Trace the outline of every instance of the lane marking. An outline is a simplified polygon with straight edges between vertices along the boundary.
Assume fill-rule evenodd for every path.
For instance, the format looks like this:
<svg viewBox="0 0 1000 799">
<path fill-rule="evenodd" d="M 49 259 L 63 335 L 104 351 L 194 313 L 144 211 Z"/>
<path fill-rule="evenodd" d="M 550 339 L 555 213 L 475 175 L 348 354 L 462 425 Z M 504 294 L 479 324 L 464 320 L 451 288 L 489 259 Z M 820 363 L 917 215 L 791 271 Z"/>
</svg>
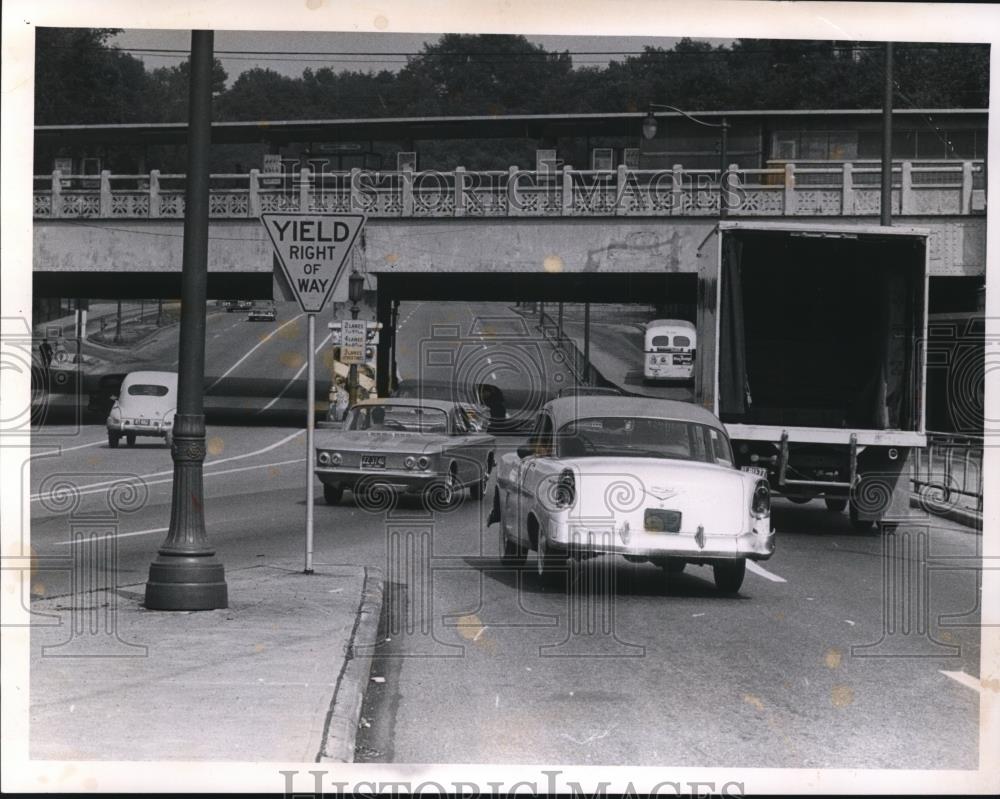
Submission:
<svg viewBox="0 0 1000 799">
<path fill-rule="evenodd" d="M 39 443 L 38 446 L 43 447 L 51 447 L 50 454 L 60 454 L 106 443 L 107 439 L 105 438 L 96 441 L 64 448 L 57 444 L 51 444 Z"/>
<path fill-rule="evenodd" d="M 163 527 L 125 533 L 118 533 L 113 536 L 115 539 L 136 536 L 167 532 L 170 527 Z M 65 546 L 72 545 L 78 542 L 75 540 L 55 542 L 52 546 Z M 80 538 L 83 539 L 82 535 Z"/>
<path fill-rule="evenodd" d="M 970 675 L 962 671 L 951 671 L 939 670 L 941 674 L 946 676 L 965 686 L 970 688 L 980 693 L 982 692 L 981 681 Z"/>
<path fill-rule="evenodd" d="M 752 572 L 773 582 L 782 583 L 786 583 L 787 580 L 765 569 L 755 562 L 747 559 L 747 569 Z"/>
<path fill-rule="evenodd" d="M 80 496 L 100 491 L 111 485 L 133 483 L 137 480 L 143 482 L 148 485 L 153 484 L 146 479 L 171 475 L 170 479 L 172 480 L 173 468 L 170 469 L 148 474 L 114 480 L 108 480 L 82 486 L 76 490 L 76 494 Z M 205 469 L 225 463 L 257 456 L 273 450 L 304 433 L 305 429 L 301 429 L 265 447 L 255 451 L 212 461 L 206 462 L 203 468 Z M 39 501 L 42 497 L 41 492 L 29 496 L 31 502 Z M 206 471 L 205 476 L 209 476 Z"/>
<path fill-rule="evenodd" d="M 206 393 L 216 386 L 220 382 L 237 368 L 259 348 L 285 327 L 291 324 L 306 314 L 300 313 L 273 330 L 246 353 L 214 382 L 204 390 Z"/>
<path fill-rule="evenodd" d="M 308 367 L 308 362 L 303 364 L 293 377 L 289 380 L 279 393 L 266 405 L 257 412 L 261 413 L 272 407 L 284 394 L 294 381 L 298 380 Z M 332 338 L 332 330 L 317 347 L 314 351 L 314 355 L 320 352 L 327 343 Z M 307 396 L 307 405 L 310 399 Z"/>
<path fill-rule="evenodd" d="M 306 458 L 297 458 L 283 461 L 229 469 L 204 474 L 203 478 L 236 473 L 240 473 L 257 469 L 282 466 L 305 462 Z M 170 527 L 163 527 L 117 534 L 113 537 L 122 538 L 167 532 Z M 172 482 L 172 477 L 147 482 L 145 485 L 154 485 Z M 68 546 L 74 544 L 74 540 L 55 542 L 52 546 Z"/>
</svg>

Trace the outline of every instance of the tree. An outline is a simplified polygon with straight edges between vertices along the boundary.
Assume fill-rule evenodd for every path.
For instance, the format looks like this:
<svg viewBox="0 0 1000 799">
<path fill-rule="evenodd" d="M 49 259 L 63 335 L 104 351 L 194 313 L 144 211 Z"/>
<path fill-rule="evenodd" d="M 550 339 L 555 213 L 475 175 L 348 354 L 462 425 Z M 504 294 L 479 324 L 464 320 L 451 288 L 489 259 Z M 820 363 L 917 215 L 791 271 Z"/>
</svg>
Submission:
<svg viewBox="0 0 1000 799">
<path fill-rule="evenodd" d="M 190 63 L 186 60 L 175 66 L 157 68 L 148 74 L 145 100 L 147 108 L 144 121 L 157 122 L 186 122 L 188 118 Z M 212 75 L 212 92 L 216 97 L 224 94 L 227 75 L 219 59 L 214 59 Z"/>
<path fill-rule="evenodd" d="M 35 73 L 35 123 L 43 124 L 121 123 L 143 121 L 147 109 L 145 105 L 146 77 L 144 66 L 139 59 L 106 46 L 108 39 L 120 31 L 111 28 L 91 29 L 42 28 L 36 30 Z"/>
</svg>

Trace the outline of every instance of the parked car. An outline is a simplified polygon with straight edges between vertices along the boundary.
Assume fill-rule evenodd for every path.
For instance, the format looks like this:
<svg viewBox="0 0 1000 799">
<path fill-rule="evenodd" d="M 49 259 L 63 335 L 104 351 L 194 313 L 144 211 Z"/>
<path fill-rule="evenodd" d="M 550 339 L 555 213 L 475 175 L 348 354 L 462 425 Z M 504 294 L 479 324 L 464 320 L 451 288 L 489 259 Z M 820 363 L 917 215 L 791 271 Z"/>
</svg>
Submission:
<svg viewBox="0 0 1000 799">
<path fill-rule="evenodd" d="M 623 555 L 632 561 L 649 561 L 671 572 L 681 572 L 687 563 L 712 565 L 717 588 L 724 593 L 737 593 L 744 579 L 746 560 L 767 560 L 774 552 L 774 535 L 770 523 L 770 492 L 765 477 L 736 469 L 727 433 L 716 415 L 692 403 L 634 397 L 574 397 L 552 400 L 542 408 L 527 444 L 501 457 L 491 491 L 494 503 L 488 524 L 498 523 L 502 558 L 508 564 L 523 564 L 529 549 L 536 551 L 539 574 L 557 565 L 568 556 L 589 557 L 601 554 Z"/>
<path fill-rule="evenodd" d="M 107 418 L 108 443 L 111 448 L 117 447 L 122 436 L 126 438 L 127 446 L 134 446 L 137 436 L 164 438 L 169 447 L 172 442 L 172 431 L 177 399 L 177 374 L 172 372 L 140 371 L 128 374 L 122 382 L 118 396 L 111 397 L 114 402 Z"/>
<path fill-rule="evenodd" d="M 387 398 L 363 401 L 349 408 L 340 430 L 320 429 L 316 435 L 316 472 L 324 488 L 324 498 L 328 504 L 339 504 L 345 489 L 350 489 L 355 495 L 388 491 L 426 494 L 437 508 L 454 504 L 463 488 L 468 487 L 472 498 L 482 499 L 489 476 L 495 464 L 495 440 L 493 436 L 473 431 L 462 407 L 458 403 L 422 398 Z"/>
<path fill-rule="evenodd" d="M 392 397 L 409 398 L 419 397 L 454 402 L 460 405 L 465 412 L 474 432 L 485 432 L 490 422 L 490 412 L 474 387 L 465 388 L 444 380 L 416 380 L 411 379 L 400 381 L 392 393 Z"/>
<path fill-rule="evenodd" d="M 669 380 L 674 381 L 693 381 L 697 338 L 697 331 L 695 325 L 685 320 L 659 319 L 647 323 L 645 331 L 644 362 L 644 380 L 649 381 Z"/>
<path fill-rule="evenodd" d="M 263 303 L 265 304 L 252 303 L 247 316 L 247 321 L 272 321 L 276 320 L 276 306 L 272 303 Z"/>
</svg>

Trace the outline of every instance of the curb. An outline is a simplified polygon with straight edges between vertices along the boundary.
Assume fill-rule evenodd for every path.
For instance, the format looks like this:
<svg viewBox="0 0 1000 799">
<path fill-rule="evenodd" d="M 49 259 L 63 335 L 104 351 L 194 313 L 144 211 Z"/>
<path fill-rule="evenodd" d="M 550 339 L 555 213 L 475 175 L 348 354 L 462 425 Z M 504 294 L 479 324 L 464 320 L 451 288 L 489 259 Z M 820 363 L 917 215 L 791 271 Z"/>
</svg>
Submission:
<svg viewBox="0 0 1000 799">
<path fill-rule="evenodd" d="M 381 572 L 377 569 L 366 567 L 362 593 L 354 627 L 347 648 L 344 665 L 338 677 L 323 733 L 321 748 L 315 762 L 353 763 L 357 732 L 363 701 L 370 677 L 383 601 L 383 581 Z"/>
<path fill-rule="evenodd" d="M 977 534 L 981 534 L 983 529 L 983 518 L 974 511 L 968 511 L 957 507 L 935 510 L 925 507 L 919 496 L 910 496 L 910 507 L 919 509 L 928 513 L 957 523 L 972 529 Z"/>
</svg>

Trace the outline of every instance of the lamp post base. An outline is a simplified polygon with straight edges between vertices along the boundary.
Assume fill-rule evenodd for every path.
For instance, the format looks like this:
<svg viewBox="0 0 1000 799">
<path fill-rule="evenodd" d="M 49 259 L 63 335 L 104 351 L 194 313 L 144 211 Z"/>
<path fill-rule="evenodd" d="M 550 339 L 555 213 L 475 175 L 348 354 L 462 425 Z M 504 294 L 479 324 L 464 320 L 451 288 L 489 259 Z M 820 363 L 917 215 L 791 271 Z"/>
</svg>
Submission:
<svg viewBox="0 0 1000 799">
<path fill-rule="evenodd" d="M 145 595 L 145 608 L 152 610 L 214 610 L 228 607 L 228 595 L 223 566 L 214 556 L 182 556 L 161 554 L 150 565 Z"/>
</svg>

